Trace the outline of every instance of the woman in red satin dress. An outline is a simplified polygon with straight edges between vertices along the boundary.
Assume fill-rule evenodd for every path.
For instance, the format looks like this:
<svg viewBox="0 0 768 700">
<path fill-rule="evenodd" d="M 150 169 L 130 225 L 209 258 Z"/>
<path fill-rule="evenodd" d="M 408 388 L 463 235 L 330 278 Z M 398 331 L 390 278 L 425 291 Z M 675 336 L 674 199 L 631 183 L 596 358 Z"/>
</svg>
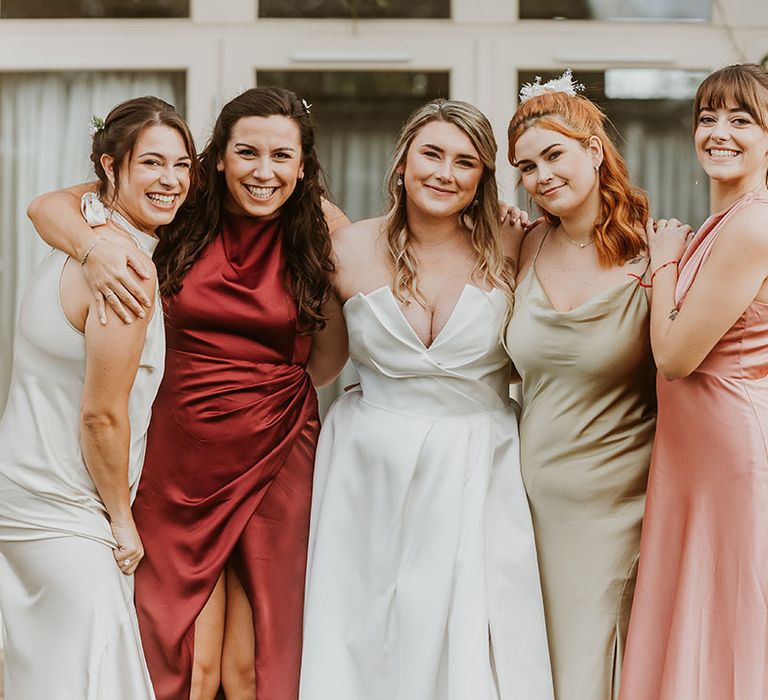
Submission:
<svg viewBox="0 0 768 700">
<path fill-rule="evenodd" d="M 224 106 L 201 158 L 205 192 L 193 206 L 193 215 L 177 225 L 155 257 L 165 301 L 167 344 L 165 376 L 153 409 L 143 476 L 133 513 L 145 547 L 145 559 L 136 572 L 136 602 L 145 653 L 158 700 L 207 700 L 222 696 L 228 699 L 290 700 L 298 695 L 304 583 L 314 454 L 319 426 L 314 386 L 331 380 L 346 359 L 346 341 L 340 309 L 327 280 L 333 266 L 312 126 L 307 106 L 288 90 L 263 88 L 248 90 Z M 50 229 L 76 249 L 75 234 L 62 231 L 33 210 L 33 221 L 55 245 Z M 130 306 L 129 289 L 103 275 L 102 293 L 113 290 Z"/>
</svg>

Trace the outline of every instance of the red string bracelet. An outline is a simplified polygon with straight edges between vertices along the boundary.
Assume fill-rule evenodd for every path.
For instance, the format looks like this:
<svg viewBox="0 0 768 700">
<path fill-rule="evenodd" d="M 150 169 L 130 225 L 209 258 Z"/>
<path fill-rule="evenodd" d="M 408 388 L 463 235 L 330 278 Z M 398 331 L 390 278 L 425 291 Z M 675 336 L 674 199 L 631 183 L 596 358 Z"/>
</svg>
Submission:
<svg viewBox="0 0 768 700">
<path fill-rule="evenodd" d="M 632 273 L 627 273 L 627 275 L 637 280 L 638 281 L 638 285 L 643 288 L 651 288 L 653 284 L 647 284 L 642 281 L 643 280 L 643 276 Z"/>
<path fill-rule="evenodd" d="M 652 285 L 656 274 L 664 268 L 671 265 L 678 265 L 680 260 L 670 260 L 657 267 L 651 274 L 650 283 Z"/>
</svg>

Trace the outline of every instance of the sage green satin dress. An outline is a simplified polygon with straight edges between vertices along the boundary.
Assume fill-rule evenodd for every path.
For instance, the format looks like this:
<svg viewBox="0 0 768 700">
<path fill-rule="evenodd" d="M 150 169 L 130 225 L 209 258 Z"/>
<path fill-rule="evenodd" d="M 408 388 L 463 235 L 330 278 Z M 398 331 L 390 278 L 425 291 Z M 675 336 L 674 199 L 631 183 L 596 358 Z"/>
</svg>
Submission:
<svg viewBox="0 0 768 700">
<path fill-rule="evenodd" d="M 634 589 L 647 478 L 655 426 L 655 372 L 649 339 L 649 305 L 645 291 L 634 277 L 602 291 L 571 311 L 559 312 L 553 308 L 537 276 L 534 261 L 516 290 L 514 312 L 506 333 L 507 348 L 521 376 L 523 407 L 520 426 L 522 473 L 532 512 L 546 615 L 548 638 L 557 700 L 612 700 L 617 697 L 623 650 Z"/>
</svg>

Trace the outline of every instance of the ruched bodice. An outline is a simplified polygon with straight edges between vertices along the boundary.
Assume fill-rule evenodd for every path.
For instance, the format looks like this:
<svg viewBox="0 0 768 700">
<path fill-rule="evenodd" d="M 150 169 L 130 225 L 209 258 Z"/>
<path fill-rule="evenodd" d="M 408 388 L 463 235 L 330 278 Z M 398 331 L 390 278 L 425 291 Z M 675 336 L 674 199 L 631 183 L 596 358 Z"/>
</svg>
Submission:
<svg viewBox="0 0 768 700">
<path fill-rule="evenodd" d="M 351 297 L 344 306 L 352 360 L 360 376 L 360 385 L 339 398 L 326 416 L 318 447 L 313 495 L 301 700 L 442 700 L 452 698 L 551 700 L 552 692 L 531 522 L 519 472 L 516 410 L 508 397 L 510 364 L 501 342 L 501 328 L 508 311 L 504 293 L 466 285 L 444 327 L 427 348 L 406 320 L 389 286 Z"/>
</svg>

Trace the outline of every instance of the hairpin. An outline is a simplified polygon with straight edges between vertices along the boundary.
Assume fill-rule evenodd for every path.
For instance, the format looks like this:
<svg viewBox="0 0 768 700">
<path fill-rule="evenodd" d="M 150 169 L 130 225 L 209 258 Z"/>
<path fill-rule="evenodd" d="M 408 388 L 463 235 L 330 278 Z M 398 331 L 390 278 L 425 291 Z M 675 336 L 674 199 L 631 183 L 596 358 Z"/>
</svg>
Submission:
<svg viewBox="0 0 768 700">
<path fill-rule="evenodd" d="M 91 137 L 100 131 L 104 129 L 105 125 L 104 119 L 93 114 L 88 124 Z"/>
<path fill-rule="evenodd" d="M 311 114 L 311 110 L 312 104 L 307 102 L 304 98 L 303 99 L 302 97 L 301 102 L 307 114 Z"/>
<path fill-rule="evenodd" d="M 567 69 L 560 77 L 548 81 L 542 84 L 540 76 L 536 76 L 534 83 L 527 83 L 522 86 L 519 95 L 520 102 L 522 103 L 532 98 L 548 93 L 562 92 L 572 96 L 585 89 L 583 84 L 574 82 L 571 69 Z"/>
</svg>

